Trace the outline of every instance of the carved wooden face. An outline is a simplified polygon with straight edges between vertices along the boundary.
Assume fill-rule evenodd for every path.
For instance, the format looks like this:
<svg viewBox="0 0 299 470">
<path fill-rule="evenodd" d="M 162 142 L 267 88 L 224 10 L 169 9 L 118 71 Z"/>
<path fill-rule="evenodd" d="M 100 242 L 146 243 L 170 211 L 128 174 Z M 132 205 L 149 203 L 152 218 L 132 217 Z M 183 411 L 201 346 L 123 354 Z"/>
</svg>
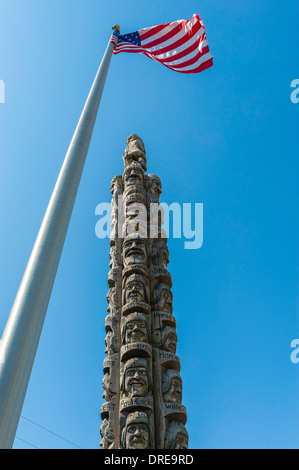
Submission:
<svg viewBox="0 0 299 470">
<path fill-rule="evenodd" d="M 145 264 L 147 260 L 146 247 L 145 240 L 138 238 L 130 238 L 125 240 L 123 249 L 124 261 L 126 265 L 135 264 Z"/>
<path fill-rule="evenodd" d="M 154 290 L 153 292 L 153 296 L 152 303 L 155 309 L 155 310 L 164 311 L 162 312 L 172 313 L 172 300 L 173 298 L 172 293 L 169 286 L 165 284 L 158 284 Z"/>
<path fill-rule="evenodd" d="M 165 449 L 187 449 L 188 447 L 188 434 L 185 428 L 182 423 L 175 421 L 169 421 L 165 437 Z"/>
<path fill-rule="evenodd" d="M 108 302 L 110 306 L 115 307 L 117 307 L 119 301 L 119 297 L 118 295 L 115 287 L 113 287 L 108 291 L 107 298 Z"/>
<path fill-rule="evenodd" d="M 176 353 L 177 341 L 177 336 L 174 332 L 170 331 L 168 335 L 164 344 L 163 349 L 170 352 L 174 354 Z"/>
<path fill-rule="evenodd" d="M 169 402 L 181 404 L 182 400 L 182 381 L 178 378 L 180 377 L 175 377 L 171 380 L 169 389 L 163 396 L 163 398 L 165 402 Z"/>
<path fill-rule="evenodd" d="M 126 328 L 125 341 L 128 345 L 128 343 L 140 342 L 149 342 L 147 326 L 145 320 L 139 319 L 129 321 L 126 325 Z"/>
<path fill-rule="evenodd" d="M 133 134 L 127 138 L 127 146 L 125 152 L 123 156 L 125 165 L 125 168 L 135 162 L 139 163 L 146 172 L 146 154 L 144 144 L 142 140 L 135 134 Z"/>
<path fill-rule="evenodd" d="M 121 177 L 117 176 L 112 180 L 111 185 L 111 192 L 113 195 L 114 196 L 121 193 L 122 191 L 122 181 Z"/>
<path fill-rule="evenodd" d="M 126 449 L 145 449 L 149 448 L 149 432 L 148 427 L 146 423 L 140 422 L 141 423 L 133 423 L 128 425 L 126 431 Z"/>
<path fill-rule="evenodd" d="M 117 247 L 116 246 L 112 246 L 110 250 L 110 262 L 109 267 L 113 269 L 114 269 L 121 266 L 121 258 L 118 253 Z"/>
<path fill-rule="evenodd" d="M 100 433 L 102 437 L 100 444 L 104 449 L 108 449 L 109 445 L 115 440 L 113 428 L 105 417 L 104 421 L 103 421 L 100 429 Z"/>
<path fill-rule="evenodd" d="M 151 183 L 150 188 L 149 186 L 148 191 L 153 197 L 153 201 L 158 202 L 159 200 L 160 195 L 162 191 L 161 186 L 161 182 L 159 178 L 157 177 L 153 177 Z"/>
<path fill-rule="evenodd" d="M 144 302 L 146 301 L 145 296 L 145 290 L 144 285 L 141 281 L 131 280 L 133 281 L 129 281 L 126 285 L 125 292 L 125 297 L 126 303 L 133 302 Z"/>
<path fill-rule="evenodd" d="M 125 172 L 124 178 L 126 187 L 127 186 L 134 185 L 143 185 L 143 181 L 144 175 L 142 169 L 135 165 L 132 165 L 132 168 L 128 167 L 128 168 Z"/>
<path fill-rule="evenodd" d="M 119 351 L 119 345 L 118 340 L 112 331 L 108 331 L 108 332 L 105 339 L 106 348 L 105 353 L 108 353 L 106 354 L 111 355 Z"/>
<path fill-rule="evenodd" d="M 106 399 L 105 400 L 109 401 L 116 393 L 116 392 L 112 390 L 113 386 L 110 374 L 109 373 L 105 373 L 102 383 L 104 391 L 102 397 Z"/>
<path fill-rule="evenodd" d="M 167 268 L 167 264 L 169 263 L 169 254 L 167 246 L 162 242 L 155 242 L 153 249 L 153 253 L 152 260 L 153 264 L 161 266 Z"/>
<path fill-rule="evenodd" d="M 146 367 L 139 365 L 128 367 L 125 371 L 125 392 L 127 396 L 132 397 L 141 397 L 146 395 L 148 391 L 149 387 L 148 372 Z"/>
<path fill-rule="evenodd" d="M 176 449 L 188 449 L 188 439 L 186 435 L 182 433 L 178 433 L 175 439 L 174 445 L 173 448 Z"/>
<path fill-rule="evenodd" d="M 172 295 L 169 289 L 163 289 L 159 302 L 159 310 L 160 310 L 171 313 L 172 311 Z"/>
</svg>

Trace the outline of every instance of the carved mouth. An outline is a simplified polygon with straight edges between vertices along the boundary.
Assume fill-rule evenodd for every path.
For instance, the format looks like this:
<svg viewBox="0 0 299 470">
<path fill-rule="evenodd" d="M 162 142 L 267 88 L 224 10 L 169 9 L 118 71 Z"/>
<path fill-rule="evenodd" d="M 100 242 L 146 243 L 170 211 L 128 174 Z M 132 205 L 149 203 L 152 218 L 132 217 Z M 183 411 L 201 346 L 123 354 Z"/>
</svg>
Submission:
<svg viewBox="0 0 299 470">
<path fill-rule="evenodd" d="M 145 337 L 144 333 L 140 331 L 141 332 L 137 331 L 139 332 L 135 332 L 131 333 L 130 338 L 131 336 L 132 341 L 137 341 L 135 342 L 142 341 Z"/>
<path fill-rule="evenodd" d="M 142 300 L 143 298 L 142 294 L 138 291 L 133 292 L 129 293 L 128 298 L 129 296 L 130 300 Z"/>
<path fill-rule="evenodd" d="M 168 312 L 166 313 L 171 313 L 172 306 L 171 303 L 166 303 L 164 306 L 164 311 Z"/>
<path fill-rule="evenodd" d="M 136 379 L 131 381 L 130 382 L 130 386 L 135 387 L 142 387 L 146 384 L 145 383 L 141 378 L 140 380 Z"/>
<path fill-rule="evenodd" d="M 135 437 L 131 439 L 131 444 L 132 444 L 137 447 L 144 447 L 145 443 L 146 443 L 145 439 L 141 436 L 142 437 Z"/>
<path fill-rule="evenodd" d="M 143 251 L 141 249 L 137 248 L 132 248 L 127 251 L 126 256 L 143 256 Z"/>
<path fill-rule="evenodd" d="M 140 184 L 141 180 L 141 178 L 137 175 L 133 175 L 129 177 L 128 176 L 127 182 L 130 184 L 136 184 L 136 185 Z"/>
</svg>

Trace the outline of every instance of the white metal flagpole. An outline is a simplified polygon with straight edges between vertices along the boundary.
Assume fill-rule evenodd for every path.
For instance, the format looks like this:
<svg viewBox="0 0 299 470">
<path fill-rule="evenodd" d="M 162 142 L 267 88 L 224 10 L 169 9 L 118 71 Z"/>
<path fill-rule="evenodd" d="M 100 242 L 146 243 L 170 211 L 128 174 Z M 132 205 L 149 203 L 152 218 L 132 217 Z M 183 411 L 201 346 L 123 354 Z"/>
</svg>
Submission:
<svg viewBox="0 0 299 470">
<path fill-rule="evenodd" d="M 119 35 L 119 27 L 115 24 L 113 32 L 114 43 L 109 41 L 65 158 L 24 274 L 0 342 L 0 449 L 6 449 L 12 448 L 39 340 L 67 231 L 86 158 L 110 62 L 113 49 Z"/>
</svg>

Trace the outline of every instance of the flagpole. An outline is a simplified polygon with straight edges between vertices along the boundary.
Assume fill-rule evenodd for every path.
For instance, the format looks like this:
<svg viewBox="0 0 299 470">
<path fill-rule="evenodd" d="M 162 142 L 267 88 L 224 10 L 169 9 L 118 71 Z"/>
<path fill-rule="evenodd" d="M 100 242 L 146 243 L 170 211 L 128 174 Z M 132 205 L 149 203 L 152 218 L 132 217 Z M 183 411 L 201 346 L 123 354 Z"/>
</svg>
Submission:
<svg viewBox="0 0 299 470">
<path fill-rule="evenodd" d="M 0 342 L 0 399 L 0 449 L 8 449 L 12 448 L 39 340 L 64 243 L 76 196 L 84 166 L 111 58 L 115 43 L 109 41 L 66 155 L 54 189 L 19 288 Z M 117 39 L 119 35 L 119 28 L 116 24 L 113 28 L 113 37 Z"/>
</svg>

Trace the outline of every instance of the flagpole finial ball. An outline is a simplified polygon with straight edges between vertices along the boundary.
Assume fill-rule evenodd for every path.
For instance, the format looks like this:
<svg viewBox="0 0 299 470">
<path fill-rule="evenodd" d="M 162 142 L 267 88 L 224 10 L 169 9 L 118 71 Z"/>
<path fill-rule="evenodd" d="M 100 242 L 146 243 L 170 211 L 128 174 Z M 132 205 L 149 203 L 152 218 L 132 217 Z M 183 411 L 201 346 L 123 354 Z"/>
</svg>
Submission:
<svg viewBox="0 0 299 470">
<path fill-rule="evenodd" d="M 118 29 L 119 33 L 120 31 L 120 26 L 119 25 L 115 25 L 111 28 L 114 30 L 114 29 Z"/>
</svg>

